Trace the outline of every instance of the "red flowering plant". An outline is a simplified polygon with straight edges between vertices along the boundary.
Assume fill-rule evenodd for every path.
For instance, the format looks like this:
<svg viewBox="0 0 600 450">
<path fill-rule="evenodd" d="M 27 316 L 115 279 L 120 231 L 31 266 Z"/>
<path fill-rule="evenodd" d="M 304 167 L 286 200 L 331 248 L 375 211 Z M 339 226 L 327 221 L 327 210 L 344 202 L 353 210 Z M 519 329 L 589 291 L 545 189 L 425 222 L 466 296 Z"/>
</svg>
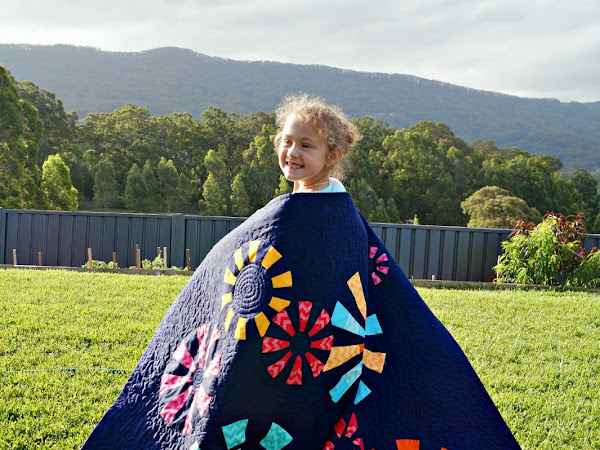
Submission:
<svg viewBox="0 0 600 450">
<path fill-rule="evenodd" d="M 526 284 L 537 284 L 554 285 L 564 282 L 569 285 L 589 285 L 589 278 L 595 274 L 595 266 L 591 263 L 598 262 L 598 270 L 600 274 L 600 257 L 589 258 L 596 248 L 589 252 L 584 249 L 583 243 L 588 234 L 585 225 L 585 215 L 581 213 L 570 216 L 549 212 L 538 225 L 518 219 L 508 241 L 504 241 L 502 245 L 504 252 L 495 268 L 497 275 L 496 281 Z M 589 269 L 583 272 L 580 268 L 585 263 Z M 580 274 L 574 278 L 575 273 Z"/>
</svg>

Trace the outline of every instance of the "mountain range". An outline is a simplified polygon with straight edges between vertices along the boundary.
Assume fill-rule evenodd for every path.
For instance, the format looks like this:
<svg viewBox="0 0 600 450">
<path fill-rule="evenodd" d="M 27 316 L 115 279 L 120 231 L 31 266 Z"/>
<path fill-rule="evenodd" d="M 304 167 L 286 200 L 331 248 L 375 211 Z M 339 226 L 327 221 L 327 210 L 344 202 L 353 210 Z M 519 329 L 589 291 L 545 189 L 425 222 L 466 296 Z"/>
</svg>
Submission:
<svg viewBox="0 0 600 450">
<path fill-rule="evenodd" d="M 581 167 L 591 171 L 600 171 L 600 102 L 561 102 L 555 99 L 526 98 L 468 88 L 409 75 L 360 72 L 319 65 L 302 65 L 264 61 L 240 61 L 209 56 L 182 48 L 168 47 L 139 52 L 111 52 L 89 47 L 62 45 L 47 46 L 18 44 L 0 44 L 0 61 L 18 81 L 31 80 L 41 88 L 54 92 L 63 102 L 66 110 L 75 110 L 82 120 L 89 113 L 109 112 L 131 103 L 148 108 L 152 115 L 167 115 L 173 112 L 187 112 L 198 119 L 209 106 L 214 105 L 227 112 L 246 114 L 260 110 L 267 112 L 273 111 L 284 95 L 291 92 L 307 92 L 324 97 L 329 102 L 336 103 L 351 117 L 370 116 L 400 128 L 407 128 L 422 120 L 445 123 L 459 137 L 467 142 L 490 139 L 499 147 L 517 147 L 535 154 L 547 154 L 560 158 L 568 171 Z"/>
</svg>

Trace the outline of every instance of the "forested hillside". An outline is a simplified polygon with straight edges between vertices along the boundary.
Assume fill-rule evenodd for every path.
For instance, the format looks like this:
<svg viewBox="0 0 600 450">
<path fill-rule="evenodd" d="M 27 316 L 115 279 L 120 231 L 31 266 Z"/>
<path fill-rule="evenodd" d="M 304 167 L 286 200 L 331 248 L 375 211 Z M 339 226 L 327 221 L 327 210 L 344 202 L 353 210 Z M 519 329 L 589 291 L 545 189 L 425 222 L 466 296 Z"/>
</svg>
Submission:
<svg viewBox="0 0 600 450">
<path fill-rule="evenodd" d="M 228 113 L 249 114 L 257 110 L 271 112 L 286 93 L 303 91 L 321 95 L 330 102 L 337 103 L 350 115 L 356 117 L 367 116 L 385 121 L 396 128 L 407 128 L 423 120 L 446 123 L 464 142 L 492 139 L 500 147 L 516 147 L 537 155 L 550 155 L 560 158 L 569 171 L 582 167 L 593 172 L 600 169 L 600 103 L 564 103 L 550 99 L 529 99 L 476 90 L 405 75 L 357 72 L 322 66 L 312 66 L 263 62 L 247 62 L 211 57 L 180 48 L 163 48 L 137 53 L 113 53 L 85 47 L 12 45 L 2 44 L 0 48 L 0 63 L 9 69 L 17 80 L 31 80 L 36 84 L 52 91 L 63 101 L 67 110 L 75 110 L 81 119 L 92 113 L 111 112 L 129 103 L 148 108 L 151 115 L 167 115 L 173 112 L 189 113 L 196 120 L 212 105 Z"/>
<path fill-rule="evenodd" d="M 73 210 L 84 209 L 144 212 L 187 212 L 195 214 L 247 216 L 281 193 L 290 192 L 290 184 L 281 176 L 273 146 L 276 131 L 273 113 L 258 111 L 248 114 L 228 113 L 217 107 L 208 107 L 198 120 L 188 113 L 175 112 L 165 115 L 152 115 L 147 108 L 129 104 L 107 113 L 89 113 L 81 123 L 74 113 L 66 113 L 62 102 L 55 94 L 28 81 L 17 81 L 0 65 L 0 207 Z M 560 159 L 550 156 L 538 156 L 517 148 L 500 148 L 491 140 L 478 140 L 469 145 L 442 122 L 421 121 L 403 130 L 369 116 L 352 118 L 363 137 L 346 161 L 344 183 L 361 213 L 371 221 L 396 223 L 411 221 L 425 224 L 511 227 L 515 219 L 538 220 L 549 210 L 565 214 L 585 212 L 591 232 L 600 229 L 598 183 L 588 171 L 579 168 L 569 180 L 559 173 L 562 166 Z"/>
</svg>

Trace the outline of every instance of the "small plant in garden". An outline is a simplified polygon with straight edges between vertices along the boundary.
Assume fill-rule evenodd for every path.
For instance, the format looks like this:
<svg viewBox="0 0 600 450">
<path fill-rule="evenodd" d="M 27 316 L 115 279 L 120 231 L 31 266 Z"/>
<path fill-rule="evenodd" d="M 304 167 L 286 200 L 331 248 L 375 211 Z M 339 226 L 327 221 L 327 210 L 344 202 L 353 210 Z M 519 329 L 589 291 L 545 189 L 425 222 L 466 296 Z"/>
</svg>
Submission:
<svg viewBox="0 0 600 450">
<path fill-rule="evenodd" d="M 587 235 L 584 213 L 580 213 L 574 216 L 567 216 L 550 212 L 545 215 L 543 221 L 536 225 L 530 222 L 526 222 L 520 219 L 516 221 L 515 227 L 508 240 L 502 243 L 504 254 L 499 258 L 499 262 L 494 268 L 497 274 L 496 281 L 530 284 L 556 285 L 563 281 L 568 285 L 589 286 L 598 282 L 593 275 L 600 272 L 600 257 L 592 256 L 596 253 L 595 249 L 587 253 L 583 247 L 583 242 Z"/>
<path fill-rule="evenodd" d="M 147 259 L 141 260 L 141 268 L 144 269 L 151 270 L 164 269 L 164 260 L 161 256 L 157 256 L 154 260 L 151 261 Z M 167 269 L 174 270 L 185 270 L 182 268 L 174 266 Z M 136 269 L 136 266 L 130 266 L 129 269 Z"/>
<path fill-rule="evenodd" d="M 164 261 L 161 256 L 157 256 L 154 260 L 151 261 L 147 259 L 141 260 L 141 269 L 153 270 L 157 270 L 164 269 Z M 103 261 L 97 260 L 92 260 L 92 268 L 97 269 L 119 269 L 118 263 L 112 261 L 107 263 Z M 173 266 L 167 269 L 172 270 L 177 270 L 182 271 L 186 269 L 179 267 Z M 87 262 L 80 267 L 84 268 L 89 268 L 89 263 Z M 138 267 L 134 266 L 129 266 L 129 269 L 135 269 Z"/>
<path fill-rule="evenodd" d="M 97 260 L 92 260 L 92 268 L 105 269 L 115 269 L 119 268 L 118 263 L 111 261 L 107 263 L 103 261 Z M 86 262 L 86 263 L 81 266 L 83 268 L 89 268 L 89 263 Z"/>
</svg>

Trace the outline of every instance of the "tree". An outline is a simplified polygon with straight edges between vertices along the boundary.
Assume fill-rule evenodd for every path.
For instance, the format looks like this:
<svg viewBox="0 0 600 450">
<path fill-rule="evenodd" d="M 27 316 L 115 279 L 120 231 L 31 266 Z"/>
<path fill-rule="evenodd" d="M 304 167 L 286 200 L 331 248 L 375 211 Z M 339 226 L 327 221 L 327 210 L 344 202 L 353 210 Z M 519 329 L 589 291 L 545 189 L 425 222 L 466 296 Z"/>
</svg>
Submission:
<svg viewBox="0 0 600 450">
<path fill-rule="evenodd" d="M 54 93 L 45 89 L 41 89 L 31 81 L 21 81 L 17 83 L 20 98 L 27 101 L 36 107 L 39 116 L 43 124 L 43 132 L 39 148 L 39 164 L 43 163 L 49 155 L 58 153 L 62 154 L 68 147 L 76 142 L 76 132 L 77 114 L 73 111 L 66 113 L 62 101 L 56 97 Z"/>
<path fill-rule="evenodd" d="M 200 201 L 200 207 L 206 215 L 222 215 L 226 214 L 227 208 L 227 197 L 224 193 L 212 172 L 209 172 L 209 175 L 203 186 L 203 200 Z"/>
<path fill-rule="evenodd" d="M 171 160 L 179 175 L 179 183 L 178 194 L 180 198 L 176 199 L 180 206 L 187 205 L 196 209 L 199 201 L 202 197 L 202 187 L 208 174 L 204 165 L 204 159 L 209 148 L 206 143 L 208 139 L 206 131 L 200 122 L 194 119 L 189 113 L 173 113 L 168 116 L 153 117 L 153 127 L 161 154 L 167 160 Z"/>
<path fill-rule="evenodd" d="M 479 178 L 480 186 L 497 186 L 509 191 L 511 195 L 522 199 L 530 206 L 544 213 L 550 211 L 561 211 L 567 214 L 578 212 L 572 209 L 577 207 L 580 202 L 580 195 L 571 181 L 566 179 L 556 171 L 562 167 L 561 161 L 555 157 L 531 155 L 527 152 L 514 148 L 491 151 L 483 163 Z"/>
<path fill-rule="evenodd" d="M 275 190 L 275 196 L 278 196 L 292 192 L 292 188 L 289 181 L 282 175 L 280 175 L 279 178 L 279 184 L 277 188 Z"/>
<path fill-rule="evenodd" d="M 23 208 L 47 208 L 47 203 L 41 188 L 41 172 L 38 162 L 39 143 L 42 135 L 42 124 L 35 107 L 26 101 L 19 99 L 16 83 L 8 70 L 0 65 L 0 149 L 2 153 L 0 157 L 0 180 L 4 184 L 0 189 L 0 206 L 9 206 Z"/>
<path fill-rule="evenodd" d="M 589 172 L 584 169 L 578 169 L 574 172 L 573 181 L 577 189 L 582 195 L 584 199 L 589 199 L 594 198 L 598 196 L 598 182 Z"/>
<path fill-rule="evenodd" d="M 528 221 L 539 221 L 541 216 L 538 210 L 529 207 L 524 200 L 510 195 L 509 192 L 496 186 L 486 186 L 477 191 L 460 204 L 464 213 L 470 216 L 468 227 L 511 228 L 518 218 Z"/>
<path fill-rule="evenodd" d="M 400 221 L 400 215 L 394 200 L 391 196 L 386 203 L 386 209 L 389 219 L 391 223 L 399 223 Z"/>
<path fill-rule="evenodd" d="M 249 197 L 252 210 L 255 210 L 263 206 L 274 197 L 273 195 L 278 186 L 280 171 L 276 154 L 273 145 L 273 137 L 276 131 L 271 125 L 265 124 L 260 133 L 256 135 L 250 145 L 243 153 L 243 165 L 240 171 L 244 176 L 244 184 Z"/>
<path fill-rule="evenodd" d="M 157 171 L 159 187 L 159 192 L 166 206 L 167 213 L 171 213 L 172 204 L 182 198 L 179 192 L 179 176 L 176 168 L 171 159 L 167 160 L 162 156 L 157 167 Z"/>
<path fill-rule="evenodd" d="M 593 218 L 592 226 L 590 227 L 590 231 L 593 233 L 600 233 L 600 213 L 599 213 Z"/>
<path fill-rule="evenodd" d="M 349 182 L 346 187 L 352 198 L 354 203 L 359 211 L 364 217 L 368 217 L 378 204 L 378 194 L 363 180 Z"/>
<path fill-rule="evenodd" d="M 456 193 L 456 186 L 446 165 L 445 154 L 432 138 L 414 131 L 401 130 L 385 138 L 383 142 L 383 150 L 380 154 L 380 170 L 388 173 L 388 183 L 385 189 L 385 196 L 392 195 L 399 207 L 401 220 L 407 220 L 417 214 L 423 223 L 430 224 L 451 224 L 456 222 L 461 215 L 459 199 Z"/>
<path fill-rule="evenodd" d="M 231 185 L 229 181 L 229 172 L 225 163 L 218 153 L 213 150 L 209 150 L 205 157 L 204 164 L 209 174 L 207 179 L 202 188 L 203 194 L 203 201 L 199 203 L 199 207 L 204 208 L 205 213 L 211 215 L 222 215 L 230 212 L 230 205 Z"/>
<path fill-rule="evenodd" d="M 77 198 L 78 192 L 72 185 L 69 168 L 65 164 L 59 155 L 50 155 L 44 163 L 42 169 L 42 178 L 41 187 L 47 199 L 50 209 L 59 210 L 76 211 L 78 208 L 78 200 Z"/>
<path fill-rule="evenodd" d="M 237 216 L 246 216 L 250 215 L 253 211 L 251 204 L 250 199 L 246 191 L 243 179 L 242 174 L 237 174 L 233 181 L 231 190 L 232 192 L 230 199 L 231 201 L 231 205 L 232 213 Z"/>
<path fill-rule="evenodd" d="M 148 194 L 146 204 L 146 209 L 150 211 L 155 211 L 159 209 L 160 198 L 159 193 L 159 184 L 153 169 L 151 161 L 147 159 L 142 170 L 142 174 L 146 184 L 148 190 Z"/>
<path fill-rule="evenodd" d="M 593 219 L 600 211 L 600 196 L 598 193 L 598 182 L 589 172 L 584 169 L 577 169 L 574 173 L 572 181 L 575 188 L 581 195 L 582 204 L 581 209 L 586 215 L 588 218 Z M 591 227 L 595 230 L 595 226 Z"/>
<path fill-rule="evenodd" d="M 23 169 L 22 166 L 16 158 L 11 155 L 11 150 L 6 142 L 0 142 L 0 207 L 15 209 L 22 207 L 21 186 L 15 181 L 21 178 Z"/>
<path fill-rule="evenodd" d="M 96 150 L 98 160 L 103 157 L 108 159 L 115 167 L 117 182 L 124 185 L 127 175 L 125 169 L 135 163 L 140 167 L 149 159 L 154 164 L 158 163 L 159 146 L 156 141 L 153 126 L 148 109 L 130 104 L 110 113 L 99 113 L 89 114 L 85 119 L 85 124 L 81 129 L 83 148 Z"/>
<path fill-rule="evenodd" d="M 146 201 L 149 193 L 147 185 L 143 175 L 142 171 L 136 163 L 133 163 L 127 175 L 127 179 L 125 191 L 125 204 L 128 209 L 136 211 L 141 211 L 145 210 L 147 203 Z"/>
<path fill-rule="evenodd" d="M 380 198 L 376 207 L 371 213 L 368 217 L 369 222 L 390 223 L 390 219 L 387 212 L 385 202 Z"/>
<path fill-rule="evenodd" d="M 96 165 L 96 172 L 94 178 L 94 201 L 106 211 L 111 206 L 118 196 L 118 187 L 113 166 L 107 159 L 103 159 Z"/>
<path fill-rule="evenodd" d="M 381 167 L 378 162 L 374 157 L 377 153 L 382 151 L 382 143 L 387 136 L 393 134 L 397 130 L 386 122 L 381 120 L 374 120 L 370 117 L 364 116 L 358 119 L 351 120 L 356 126 L 362 138 L 358 141 L 353 149 L 348 156 L 346 163 L 349 169 L 346 179 L 348 182 L 353 181 L 363 180 L 377 192 L 382 194 L 386 187 L 387 178 L 380 173 Z"/>
</svg>

